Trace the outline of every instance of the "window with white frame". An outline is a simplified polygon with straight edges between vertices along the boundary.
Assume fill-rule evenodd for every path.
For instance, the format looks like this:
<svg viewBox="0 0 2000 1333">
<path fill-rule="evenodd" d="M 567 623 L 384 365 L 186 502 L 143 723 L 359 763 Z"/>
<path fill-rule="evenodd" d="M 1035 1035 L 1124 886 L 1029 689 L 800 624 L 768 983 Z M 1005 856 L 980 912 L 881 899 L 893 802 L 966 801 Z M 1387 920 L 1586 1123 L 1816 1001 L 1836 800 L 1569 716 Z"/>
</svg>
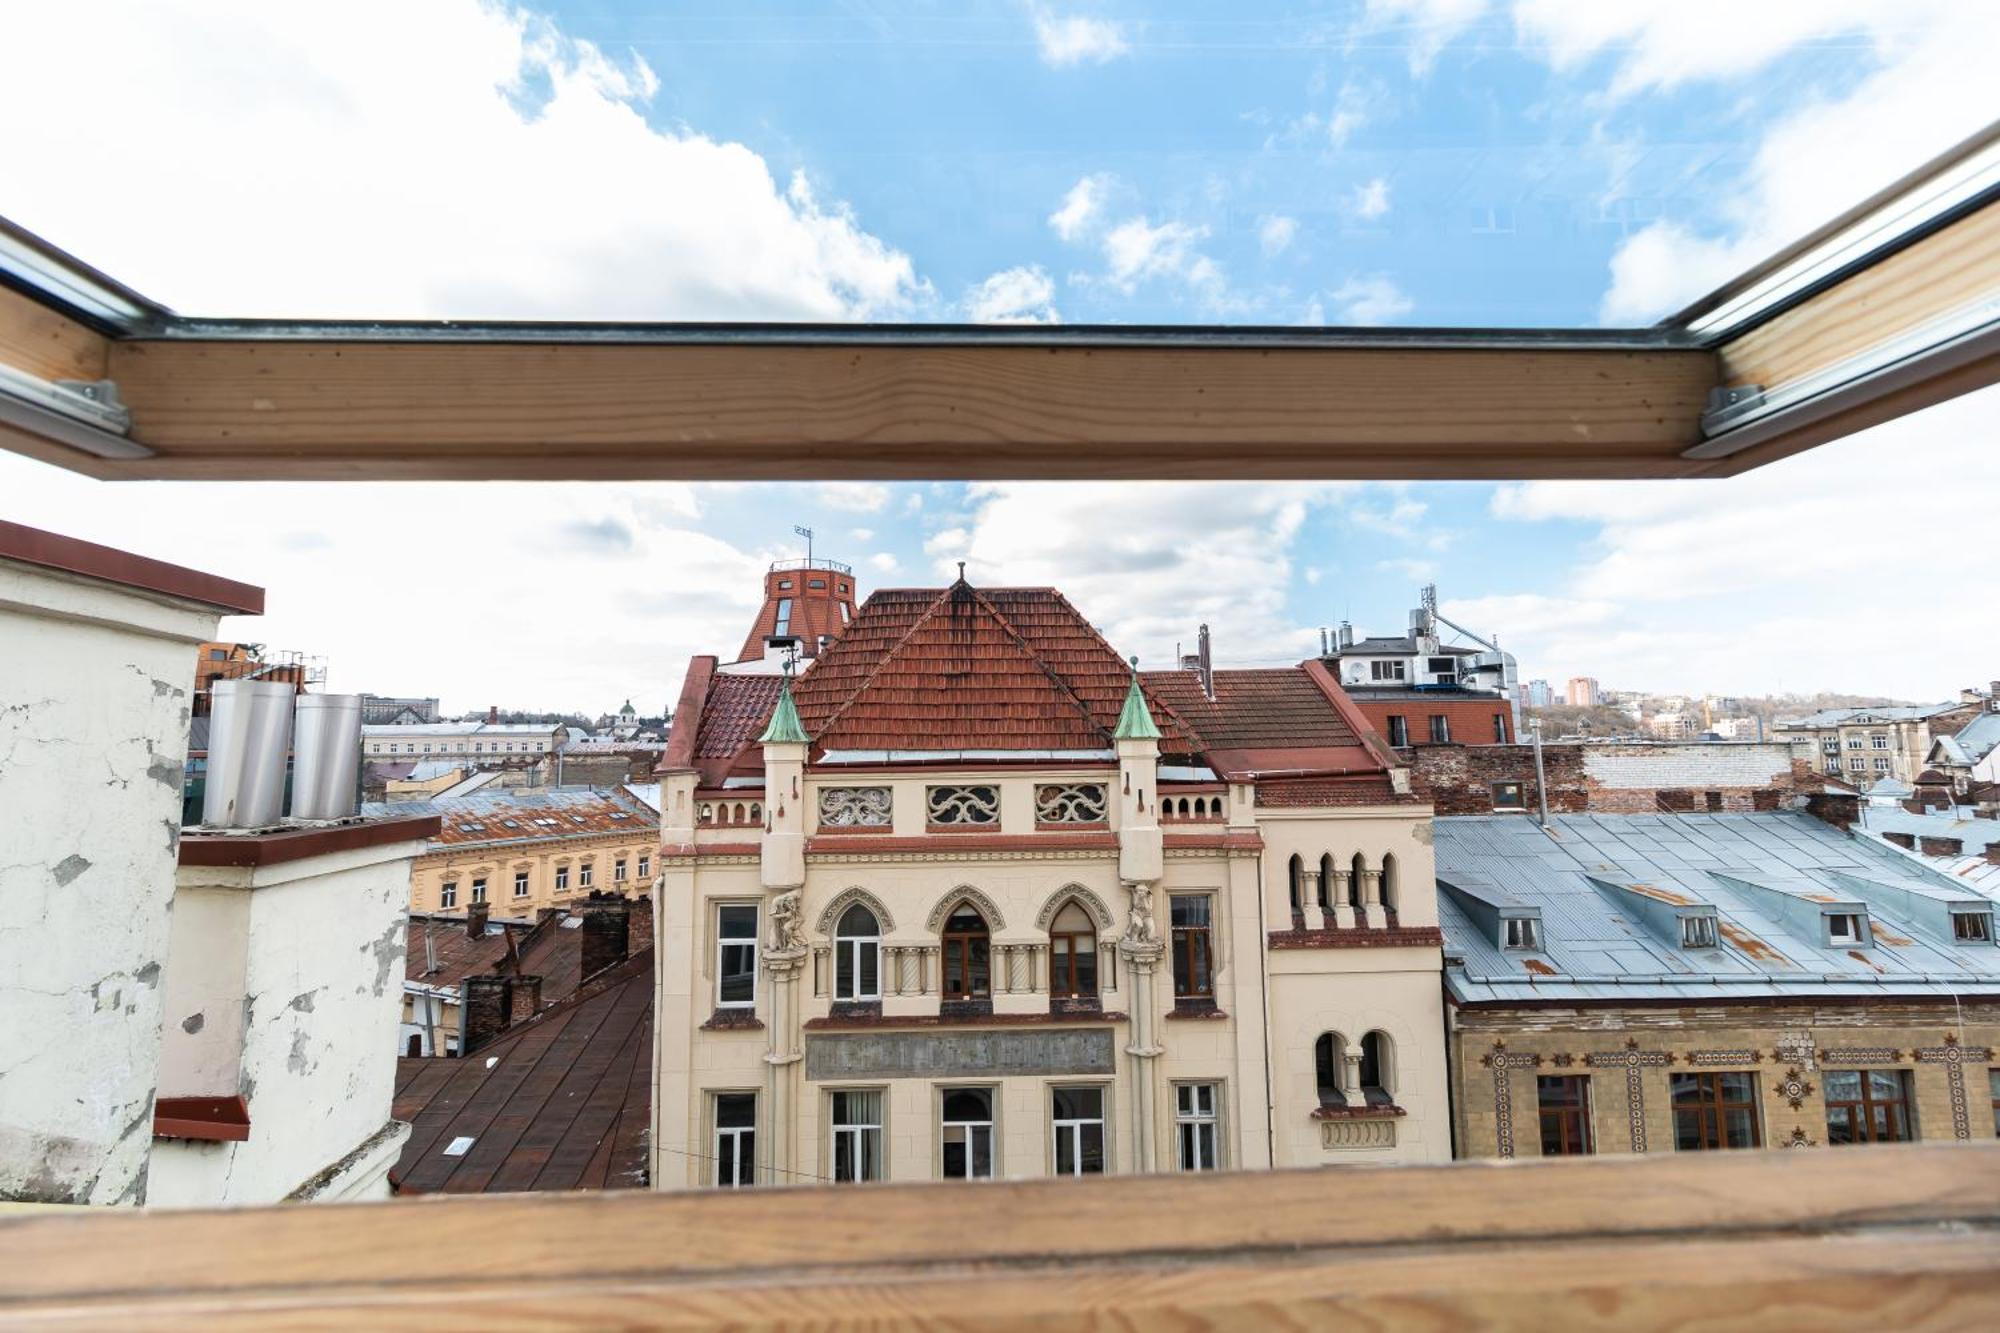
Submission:
<svg viewBox="0 0 2000 1333">
<path fill-rule="evenodd" d="M 832 1177 L 838 1183 L 880 1180 L 883 1174 L 882 1147 L 883 1138 L 882 1091 L 878 1090 L 844 1090 L 831 1092 Z"/>
<path fill-rule="evenodd" d="M 474 904 L 483 904 L 487 902 L 487 882 L 485 878 L 479 877 L 471 880 L 471 893 L 470 902 Z"/>
<path fill-rule="evenodd" d="M 627 880 L 627 860 L 621 857 L 614 860 L 614 883 L 621 883 Z"/>
<path fill-rule="evenodd" d="M 638 857 L 637 864 L 637 875 L 641 880 L 650 877 L 650 855 L 643 854 Z"/>
<path fill-rule="evenodd" d="M 570 868 L 566 865 L 558 865 L 554 871 L 554 890 L 558 892 L 566 892 L 569 888 Z"/>
<path fill-rule="evenodd" d="M 579 888 L 587 889 L 592 887 L 594 867 L 591 862 L 583 862 L 578 867 L 578 884 Z"/>
<path fill-rule="evenodd" d="M 458 888 L 457 880 L 447 880 L 442 883 L 440 890 L 440 907 L 446 909 L 454 908 L 457 904 Z"/>
<path fill-rule="evenodd" d="M 1876 756 L 1873 761 L 1873 767 L 1876 772 L 1885 773 L 1890 771 L 1890 761 L 1887 757 L 1881 756 Z"/>
<path fill-rule="evenodd" d="M 1858 750 L 1863 748 L 1863 738 L 1857 735 L 1853 735 L 1846 738 L 1846 748 L 1854 750 Z"/>
<path fill-rule="evenodd" d="M 1186 1171 L 1209 1171 L 1219 1169 L 1219 1126 L 1217 1109 L 1219 1085 L 1211 1083 L 1185 1083 L 1176 1086 L 1176 1124 L 1179 1169 Z"/>
<path fill-rule="evenodd" d="M 1856 773 L 1864 772 L 1866 766 L 1865 761 L 1862 757 L 1856 756 L 1849 759 L 1849 770 Z"/>
<path fill-rule="evenodd" d="M 516 870 L 513 876 L 513 893 L 516 898 L 525 897 L 529 895 L 530 872 L 526 870 Z"/>
<path fill-rule="evenodd" d="M 758 940 L 758 910 L 755 904 L 720 904 L 717 908 L 717 980 L 716 1001 L 719 1008 L 748 1008 L 754 1006 L 756 995 Z"/>
<path fill-rule="evenodd" d="M 1967 910 L 1951 912 L 1954 941 L 1969 943 L 1991 943 L 1993 938 L 1992 914 L 1988 911 Z"/>
<path fill-rule="evenodd" d="M 941 1096 L 940 1115 L 941 1173 L 945 1179 L 991 1179 L 994 1175 L 994 1142 L 993 1089 L 984 1087 L 944 1089 Z"/>
<path fill-rule="evenodd" d="M 1865 921 L 1861 914 L 1831 912 L 1822 914 L 1826 928 L 1828 944 L 1835 947 L 1849 947 L 1868 944 Z"/>
<path fill-rule="evenodd" d="M 1717 948 L 1716 917 L 1704 913 L 1681 916 L 1680 921 L 1681 944 L 1683 948 Z"/>
<path fill-rule="evenodd" d="M 1887 750 L 1890 744 L 1889 737 L 1884 734 L 1875 734 L 1870 736 L 1870 744 L 1872 748 L 1880 750 Z"/>
<path fill-rule="evenodd" d="M 835 925 L 835 999 L 841 1001 L 872 1001 L 880 999 L 880 927 L 876 917 L 866 906 L 856 903 L 846 908 Z"/>
<path fill-rule="evenodd" d="M 1102 1087 L 1056 1087 L 1050 1090 L 1053 1134 L 1053 1170 L 1057 1176 L 1077 1176 L 1102 1174 L 1106 1171 L 1104 1092 Z"/>
<path fill-rule="evenodd" d="M 756 1094 L 752 1092 L 714 1094 L 713 1098 L 714 1116 L 714 1143 L 713 1148 L 715 1184 L 721 1188 L 743 1188 L 756 1184 L 755 1151 Z"/>
<path fill-rule="evenodd" d="M 1407 663 L 1401 659 L 1385 661 L 1377 660 L 1370 663 L 1370 678 L 1374 681 L 1404 681 L 1407 675 Z"/>
<path fill-rule="evenodd" d="M 1508 917 L 1503 920 L 1503 941 L 1505 949 L 1536 950 L 1539 946 L 1537 922 L 1534 917 Z"/>
</svg>

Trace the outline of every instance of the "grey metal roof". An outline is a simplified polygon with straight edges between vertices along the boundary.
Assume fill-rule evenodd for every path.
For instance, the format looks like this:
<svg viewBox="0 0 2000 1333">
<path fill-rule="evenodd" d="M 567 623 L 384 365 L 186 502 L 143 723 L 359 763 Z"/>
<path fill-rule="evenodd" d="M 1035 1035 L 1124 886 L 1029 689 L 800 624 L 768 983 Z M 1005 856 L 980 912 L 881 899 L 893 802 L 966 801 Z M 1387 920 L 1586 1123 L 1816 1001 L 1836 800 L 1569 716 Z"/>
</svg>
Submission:
<svg viewBox="0 0 2000 1333">
<path fill-rule="evenodd" d="M 1446 939 L 1448 989 L 1459 1003 L 1672 1000 L 1691 1003 L 1731 998 L 1946 994 L 2000 990 L 2000 947 L 1946 943 L 1936 930 L 1887 914 L 1879 900 L 1961 898 L 1871 839 L 1858 839 L 1800 813 L 1706 815 L 1577 815 L 1556 817 L 1550 834 L 1520 816 L 1443 817 L 1435 821 L 1437 876 L 1443 884 L 1478 884 L 1481 898 L 1499 895 L 1541 909 L 1540 950 L 1506 950 L 1449 891 L 1439 893 L 1439 915 Z M 1714 949 L 1682 949 L 1648 927 L 1635 906 L 1621 906 L 1622 895 L 1640 895 L 1676 906 L 1713 905 L 1720 937 Z M 1816 930 L 1809 935 L 1797 925 L 1825 907 L 1857 901 L 1856 878 L 1896 891 L 1868 900 L 1874 945 L 1858 950 L 1826 946 Z"/>
<path fill-rule="evenodd" d="M 1863 718 L 1883 722 L 1919 720 L 1964 707 L 1962 702 L 1954 701 L 1927 705 L 1904 705 L 1838 708 L 1821 710 L 1798 718 L 1777 720 L 1774 729 L 1818 728 L 1857 723 Z"/>
<path fill-rule="evenodd" d="M 2000 745 L 2000 712 L 1987 712 L 1969 722 L 1953 736 L 1941 739 L 1940 744 L 1949 744 L 1964 756 L 1962 763 L 1977 763 Z"/>
</svg>

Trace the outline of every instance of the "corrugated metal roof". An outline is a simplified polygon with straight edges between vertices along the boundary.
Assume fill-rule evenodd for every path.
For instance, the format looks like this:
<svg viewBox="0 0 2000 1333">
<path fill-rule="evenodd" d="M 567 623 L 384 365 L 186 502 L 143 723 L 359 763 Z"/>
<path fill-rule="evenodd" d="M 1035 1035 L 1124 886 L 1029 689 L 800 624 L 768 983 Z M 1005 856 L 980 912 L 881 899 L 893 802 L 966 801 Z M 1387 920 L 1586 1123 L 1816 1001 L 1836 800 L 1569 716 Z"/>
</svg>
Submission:
<svg viewBox="0 0 2000 1333">
<path fill-rule="evenodd" d="M 1970 988 L 2000 989 L 2000 949 L 1987 945 L 1951 945 L 1871 906 L 1875 945 L 1867 949 L 1830 948 L 1786 925 L 1782 896 L 1812 904 L 1856 898 L 1836 870 L 1931 897 L 1937 883 L 1910 872 L 1889 850 L 1798 813 L 1708 815 L 1573 815 L 1556 817 L 1551 835 L 1529 820 L 1504 816 L 1451 817 L 1435 820 L 1437 876 L 1446 883 L 1472 882 L 1541 911 L 1543 926 L 1539 951 L 1507 950 L 1447 893 L 1438 896 L 1447 952 L 1464 962 L 1447 970 L 1447 985 L 1460 1002 L 1615 1000 L 1866 994 L 1945 994 Z M 1616 886 L 1641 886 L 1714 906 L 1721 937 L 1718 948 L 1685 950 L 1666 942 L 1593 882 L 1593 877 Z"/>
</svg>

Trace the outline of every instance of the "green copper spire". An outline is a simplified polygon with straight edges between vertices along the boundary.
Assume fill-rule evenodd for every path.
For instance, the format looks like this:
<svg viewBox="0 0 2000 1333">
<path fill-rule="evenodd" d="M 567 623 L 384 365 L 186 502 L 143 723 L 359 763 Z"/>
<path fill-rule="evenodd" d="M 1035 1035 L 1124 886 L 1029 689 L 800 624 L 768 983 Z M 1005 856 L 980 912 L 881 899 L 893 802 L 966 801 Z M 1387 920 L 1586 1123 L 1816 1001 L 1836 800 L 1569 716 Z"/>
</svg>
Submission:
<svg viewBox="0 0 2000 1333">
<path fill-rule="evenodd" d="M 1151 715 L 1141 690 L 1138 677 L 1137 660 L 1136 655 L 1132 660 L 1132 673 L 1129 687 L 1115 732 L 1115 740 L 1159 739 L 1161 734 Z"/>
<path fill-rule="evenodd" d="M 761 744 L 780 743 L 809 743 L 809 739 L 793 701 L 789 671 L 781 686 L 781 693 L 769 723 L 759 740 Z"/>
</svg>

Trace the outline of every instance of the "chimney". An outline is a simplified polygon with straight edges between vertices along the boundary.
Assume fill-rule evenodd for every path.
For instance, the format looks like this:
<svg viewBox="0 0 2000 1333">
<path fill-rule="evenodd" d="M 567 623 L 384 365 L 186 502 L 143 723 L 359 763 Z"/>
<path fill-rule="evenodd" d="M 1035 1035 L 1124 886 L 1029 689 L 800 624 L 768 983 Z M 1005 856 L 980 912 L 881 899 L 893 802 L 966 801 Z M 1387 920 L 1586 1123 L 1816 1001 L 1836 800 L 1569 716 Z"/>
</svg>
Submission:
<svg viewBox="0 0 2000 1333">
<path fill-rule="evenodd" d="M 1201 687 L 1205 697 L 1211 701 L 1215 698 L 1210 633 L 1209 626 L 1204 622 L 1199 628 L 1197 656 Z"/>
<path fill-rule="evenodd" d="M 490 705 L 486 719 L 486 723 L 490 725 L 498 724 L 499 718 L 499 710 L 497 705 Z"/>
<path fill-rule="evenodd" d="M 1340 625 L 1338 633 L 1339 646 L 1343 648 L 1353 647 L 1355 640 L 1354 631 L 1350 621 L 1343 620 Z"/>
<path fill-rule="evenodd" d="M 624 961 L 628 954 L 630 902 L 621 895 L 594 891 L 582 906 L 581 977 L 588 978 L 605 969 Z"/>
<path fill-rule="evenodd" d="M 509 978 L 509 1026 L 524 1022 L 533 1017 L 541 1007 L 542 978 L 538 975 L 517 975 Z"/>
<path fill-rule="evenodd" d="M 361 697 L 357 695 L 300 695 L 295 699 L 293 736 L 295 755 L 290 815 L 298 821 L 351 819 L 357 812 L 359 793 L 358 770 L 361 747 Z"/>
<path fill-rule="evenodd" d="M 651 894 L 645 894 L 631 901 L 628 916 L 627 956 L 635 955 L 654 946 L 654 915 Z"/>
<path fill-rule="evenodd" d="M 508 978 L 498 975 L 473 975 L 465 978 L 461 984 L 461 1001 L 459 1053 L 461 1057 L 470 1055 L 506 1030 L 511 1017 Z"/>
<path fill-rule="evenodd" d="M 292 732 L 294 688 L 289 682 L 234 679 L 216 681 L 211 690 L 210 737 L 202 822 L 205 827 L 245 829 L 272 826 L 280 821 Z"/>
<path fill-rule="evenodd" d="M 483 938 L 487 931 L 490 915 L 490 904 L 481 902 L 468 905 L 466 921 L 466 931 L 468 938 L 475 939 Z"/>
<path fill-rule="evenodd" d="M 1320 655 L 1323 659 L 1329 656 L 1331 648 L 1327 627 L 1319 627 Z"/>
<path fill-rule="evenodd" d="M 2000 679 L 1996 679 L 1989 682 L 1989 688 L 1988 701 L 1990 709 L 1994 711 L 2000 711 Z"/>
</svg>

